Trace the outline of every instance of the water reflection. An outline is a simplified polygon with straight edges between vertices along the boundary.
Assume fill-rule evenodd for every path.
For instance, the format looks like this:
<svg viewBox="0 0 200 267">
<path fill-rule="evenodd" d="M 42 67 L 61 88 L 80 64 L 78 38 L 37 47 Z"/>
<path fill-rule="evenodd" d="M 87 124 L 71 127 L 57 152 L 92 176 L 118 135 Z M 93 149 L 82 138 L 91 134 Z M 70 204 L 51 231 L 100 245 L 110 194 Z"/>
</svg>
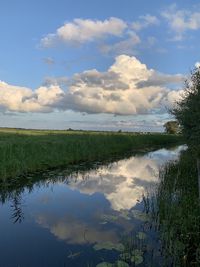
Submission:
<svg viewBox="0 0 200 267">
<path fill-rule="evenodd" d="M 0 242 L 0 266 L 6 267 L 11 266 L 38 266 L 71 266 L 87 266 L 89 260 L 95 266 L 104 259 L 115 261 L 118 256 L 117 251 L 110 249 L 109 253 L 104 250 L 94 251 L 95 244 L 104 244 L 108 245 L 119 244 L 124 237 L 140 231 L 147 233 L 150 229 L 146 215 L 142 213 L 142 196 L 154 189 L 158 182 L 158 176 L 159 168 L 169 160 L 177 160 L 180 151 L 185 147 L 179 147 L 172 150 L 164 149 L 112 163 L 106 166 L 100 166 L 89 171 L 61 172 L 59 174 L 49 173 L 45 180 L 42 180 L 40 175 L 26 178 L 24 184 L 14 183 L 0 185 L 0 196 L 1 202 L 0 211 L 2 215 L 0 219 L 0 228 L 2 232 Z M 150 243 L 156 248 L 155 238 L 151 238 Z M 30 251 L 35 251 L 34 256 Z"/>
<path fill-rule="evenodd" d="M 21 223 L 23 221 L 24 217 L 23 211 L 22 208 L 22 199 L 21 194 L 15 194 L 13 197 L 11 206 L 12 210 L 12 214 L 11 218 L 12 218 L 14 223 Z"/>
<path fill-rule="evenodd" d="M 79 191 L 82 193 L 90 195 L 94 194 L 95 192 L 99 192 L 103 194 L 110 203 L 112 208 L 117 211 L 124 210 L 128 210 L 135 206 L 139 200 L 141 200 L 144 193 L 153 189 L 155 185 L 158 181 L 158 177 L 159 169 L 166 161 L 173 160 L 177 159 L 180 151 L 186 147 L 181 146 L 174 150 L 169 150 L 163 149 L 153 152 L 148 153 L 144 156 L 136 156 L 125 160 L 121 160 L 108 166 L 99 168 L 97 170 L 93 170 L 85 174 L 80 173 L 76 176 L 75 180 L 71 179 L 68 183 L 69 187 Z"/>
</svg>

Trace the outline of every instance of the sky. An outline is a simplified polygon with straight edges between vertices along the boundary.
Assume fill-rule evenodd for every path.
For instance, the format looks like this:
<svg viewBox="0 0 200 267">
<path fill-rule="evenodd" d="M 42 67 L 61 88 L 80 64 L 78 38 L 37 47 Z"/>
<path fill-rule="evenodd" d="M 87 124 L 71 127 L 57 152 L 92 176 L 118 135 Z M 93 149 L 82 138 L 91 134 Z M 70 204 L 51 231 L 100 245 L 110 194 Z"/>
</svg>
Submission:
<svg viewBox="0 0 200 267">
<path fill-rule="evenodd" d="M 198 1 L 190 0 L 171 1 L 123 0 L 35 0 L 0 0 L 0 127 L 12 127 L 50 129 L 75 129 L 141 131 L 163 131 L 163 124 L 167 121 L 173 119 L 168 111 L 180 99 L 183 92 L 184 82 L 193 68 L 199 65 L 200 57 L 197 43 L 200 39 L 200 5 Z"/>
</svg>

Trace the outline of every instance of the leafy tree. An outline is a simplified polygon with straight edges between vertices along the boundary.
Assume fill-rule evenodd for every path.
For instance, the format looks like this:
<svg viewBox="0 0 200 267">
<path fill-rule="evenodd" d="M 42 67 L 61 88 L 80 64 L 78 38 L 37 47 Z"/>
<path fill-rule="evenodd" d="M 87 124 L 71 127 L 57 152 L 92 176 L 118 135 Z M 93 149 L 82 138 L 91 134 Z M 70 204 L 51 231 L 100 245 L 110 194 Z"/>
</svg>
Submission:
<svg viewBox="0 0 200 267">
<path fill-rule="evenodd" d="M 196 68 L 191 74 L 190 79 L 186 83 L 185 89 L 183 97 L 181 101 L 177 102 L 177 105 L 172 111 L 182 128 L 182 132 L 185 137 L 187 142 L 189 146 L 192 150 L 197 159 L 198 180 L 199 188 L 199 198 L 200 196 L 200 68 Z"/>
<path fill-rule="evenodd" d="M 178 122 L 176 121 L 169 121 L 164 124 L 165 132 L 171 134 L 176 134 L 180 132 L 180 128 Z"/>
<path fill-rule="evenodd" d="M 184 93 L 181 100 L 176 103 L 176 107 L 171 111 L 175 116 L 175 117 L 180 125 L 182 130 L 182 132 L 186 139 L 188 144 L 199 157 L 200 155 L 200 68 L 196 68 L 191 74 L 190 78 L 186 81 Z"/>
</svg>

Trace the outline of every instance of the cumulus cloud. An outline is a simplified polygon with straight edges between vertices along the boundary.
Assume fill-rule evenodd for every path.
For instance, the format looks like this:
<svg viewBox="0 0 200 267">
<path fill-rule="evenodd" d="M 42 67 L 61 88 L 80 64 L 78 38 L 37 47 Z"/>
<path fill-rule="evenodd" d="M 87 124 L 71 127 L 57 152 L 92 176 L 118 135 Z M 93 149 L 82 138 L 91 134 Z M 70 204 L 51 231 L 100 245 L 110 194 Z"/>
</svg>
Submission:
<svg viewBox="0 0 200 267">
<path fill-rule="evenodd" d="M 200 29 L 200 12 L 196 11 L 193 12 L 185 9 L 178 10 L 176 4 L 174 4 L 172 5 L 162 12 L 162 16 L 166 19 L 172 31 L 175 32 L 175 36 L 174 36 L 173 40 L 178 41 L 182 40 L 184 36 L 184 33 L 189 30 L 196 30 Z"/>
<path fill-rule="evenodd" d="M 52 85 L 60 86 L 61 88 L 65 87 L 66 89 L 66 87 L 69 83 L 69 81 L 67 77 L 63 76 L 56 77 L 48 76 L 44 78 L 43 86 L 48 87 Z"/>
<path fill-rule="evenodd" d="M 98 20 L 84 19 L 74 19 L 73 22 L 67 22 L 61 27 L 57 29 L 56 33 L 50 34 L 44 37 L 41 41 L 42 46 L 47 47 L 54 45 L 57 41 L 61 41 L 67 43 L 77 43 L 82 44 L 88 42 L 93 41 L 97 39 L 106 37 L 107 36 L 121 36 L 127 27 L 127 23 L 122 20 L 118 18 L 112 17 L 103 21 Z"/>
<path fill-rule="evenodd" d="M 13 86 L 0 81 L 0 107 L 5 110 L 27 112 L 27 111 L 38 112 L 50 112 L 55 109 L 62 110 L 70 110 L 89 113 L 107 113 L 124 115 L 141 114 L 145 114 L 150 113 L 156 109 L 161 110 L 164 105 L 168 106 L 173 104 L 174 100 L 177 100 L 180 96 L 181 90 L 169 89 L 170 84 L 180 84 L 183 78 L 183 75 L 168 75 L 159 73 L 152 69 L 148 69 L 146 65 L 141 63 L 137 58 L 125 55 L 121 55 L 116 57 L 114 64 L 106 72 L 100 72 L 95 69 L 86 71 L 82 73 L 75 74 L 72 79 L 68 81 L 62 78 L 48 79 L 47 85 L 42 86 L 34 91 L 28 88 Z M 68 90 L 63 90 L 63 84 L 67 85 Z"/>
<path fill-rule="evenodd" d="M 131 32 L 128 33 L 129 37 L 121 41 L 117 42 L 113 44 L 107 44 L 101 45 L 100 50 L 103 54 L 108 54 L 108 53 L 116 55 L 124 54 L 135 55 L 137 54 L 136 49 L 135 49 L 137 45 L 141 43 L 140 37 L 135 33 L 131 31 Z"/>
<path fill-rule="evenodd" d="M 154 109 L 160 108 L 164 103 L 167 105 L 168 100 L 173 100 L 167 96 L 173 91 L 166 87 L 171 81 L 180 83 L 180 75 L 166 75 L 162 74 L 162 77 L 166 80 L 161 84 L 159 80 L 161 75 L 152 69 L 148 69 L 146 65 L 142 63 L 134 57 L 130 57 L 125 55 L 117 56 L 115 62 L 105 73 L 100 73 L 95 70 L 85 72 L 81 74 L 77 74 L 73 84 L 72 84 L 63 101 L 63 106 L 67 106 L 74 110 L 90 113 L 111 113 L 123 115 L 136 114 L 142 114 L 151 112 Z M 109 81 L 109 89 L 108 91 L 107 76 L 115 78 Z M 105 83 L 103 87 L 96 79 L 97 77 L 101 77 L 101 83 Z M 179 97 L 179 91 L 173 90 L 174 96 Z M 151 82 L 157 79 L 155 85 Z M 92 75 L 92 79 L 88 77 Z M 166 86 L 160 86 L 165 84 Z"/>
<path fill-rule="evenodd" d="M 48 87 L 43 86 L 34 91 L 28 88 L 10 85 L 4 82 L 0 81 L 0 110 L 5 110 L 23 112 L 50 112 L 53 110 L 52 105 L 54 104 L 55 105 L 60 100 L 63 95 L 63 91 L 61 90 L 59 86 L 56 86 L 52 85 Z"/>
<path fill-rule="evenodd" d="M 160 86 L 165 86 L 170 84 L 174 84 L 174 85 L 178 84 L 179 85 L 185 81 L 185 77 L 183 75 L 179 74 L 173 75 L 169 75 L 161 73 L 154 71 L 152 71 L 152 73 L 148 80 L 139 82 L 138 85 L 140 87 Z"/>
<path fill-rule="evenodd" d="M 139 31 L 150 26 L 154 25 L 158 25 L 159 23 L 159 21 L 157 17 L 147 14 L 148 15 L 140 16 L 140 18 L 139 16 L 140 20 L 136 21 L 131 24 L 131 28 L 136 31 Z"/>
</svg>

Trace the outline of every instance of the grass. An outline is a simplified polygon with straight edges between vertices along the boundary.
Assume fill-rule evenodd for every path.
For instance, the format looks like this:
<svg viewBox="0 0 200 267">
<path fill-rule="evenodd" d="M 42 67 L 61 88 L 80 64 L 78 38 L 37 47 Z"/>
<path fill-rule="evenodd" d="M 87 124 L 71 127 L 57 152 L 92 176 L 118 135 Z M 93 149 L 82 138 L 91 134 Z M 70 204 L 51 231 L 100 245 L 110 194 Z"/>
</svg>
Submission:
<svg viewBox="0 0 200 267">
<path fill-rule="evenodd" d="M 176 135 L 158 134 L 142 134 L 124 133 L 102 132 L 76 131 L 57 131 L 31 130 L 9 129 L 3 128 L 0 131 L 0 180 L 4 180 L 10 177 L 14 177 L 40 170 L 45 170 L 53 168 L 64 167 L 82 162 L 99 161 L 130 151 L 147 150 L 169 145 L 173 145 L 182 141 L 181 137 Z"/>
<path fill-rule="evenodd" d="M 183 152 L 178 162 L 171 163 L 162 170 L 160 174 L 161 178 L 161 182 L 158 189 L 157 201 L 158 209 L 158 220 L 160 227 L 161 235 L 164 246 L 164 250 L 167 257 L 171 258 L 171 266 L 179 267 L 186 266 L 200 266 L 200 204 L 198 192 L 198 184 L 196 162 L 192 152 L 189 150 Z"/>
</svg>

